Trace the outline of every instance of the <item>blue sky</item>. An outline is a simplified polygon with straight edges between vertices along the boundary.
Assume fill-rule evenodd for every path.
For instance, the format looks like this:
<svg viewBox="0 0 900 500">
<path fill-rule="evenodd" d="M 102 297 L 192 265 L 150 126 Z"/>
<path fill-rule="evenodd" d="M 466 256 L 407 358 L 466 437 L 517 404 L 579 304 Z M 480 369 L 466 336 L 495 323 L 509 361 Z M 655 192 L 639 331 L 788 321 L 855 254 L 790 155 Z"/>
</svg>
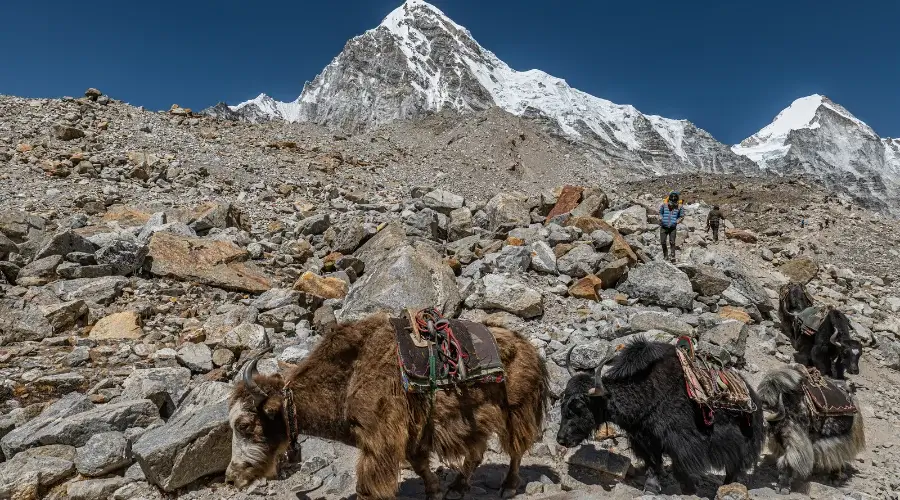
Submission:
<svg viewBox="0 0 900 500">
<path fill-rule="evenodd" d="M 433 4 L 471 31 L 477 40 L 517 70 L 541 69 L 586 92 L 653 114 L 689 119 L 725 143 L 736 143 L 765 125 L 795 98 L 815 93 L 827 95 L 873 127 L 882 136 L 900 137 L 900 1 L 775 0 L 645 0 L 638 2 L 599 0 L 433 0 Z M 89 85 L 135 105 L 162 110 L 174 103 L 199 109 L 223 100 L 234 104 L 265 92 L 280 100 L 292 100 L 341 49 L 348 39 L 378 25 L 402 0 L 287 1 L 205 0 L 91 0 L 6 0 L 2 8 L 0 93 L 36 97 L 80 95 Z"/>
</svg>

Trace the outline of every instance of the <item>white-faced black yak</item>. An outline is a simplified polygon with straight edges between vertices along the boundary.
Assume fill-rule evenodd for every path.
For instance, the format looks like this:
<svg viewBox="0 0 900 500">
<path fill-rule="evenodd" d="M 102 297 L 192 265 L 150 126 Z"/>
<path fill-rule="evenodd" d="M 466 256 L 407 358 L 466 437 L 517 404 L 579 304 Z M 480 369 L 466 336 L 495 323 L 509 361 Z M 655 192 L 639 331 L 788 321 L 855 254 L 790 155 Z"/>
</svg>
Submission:
<svg viewBox="0 0 900 500">
<path fill-rule="evenodd" d="M 768 447 L 776 460 L 779 473 L 779 491 L 789 494 L 791 482 L 805 480 L 814 472 L 840 475 L 844 466 L 853 460 L 865 447 L 864 425 L 861 413 L 852 397 L 846 394 L 834 396 L 835 386 L 824 381 L 812 382 L 822 390 L 813 389 L 819 400 L 833 407 L 820 410 L 803 385 L 810 383 L 810 377 L 805 368 L 798 365 L 791 365 L 768 372 L 757 387 L 767 423 Z"/>
<path fill-rule="evenodd" d="M 823 375 L 838 379 L 845 379 L 845 372 L 855 375 L 859 373 L 859 362 L 862 352 L 862 344 L 851 337 L 851 327 L 849 319 L 843 312 L 830 307 L 815 309 L 812 301 L 802 285 L 793 283 L 784 286 L 781 292 L 779 304 L 779 315 L 783 330 L 790 339 L 795 350 L 795 361 L 809 367 L 814 367 Z M 812 326 L 806 325 L 806 313 L 816 313 L 811 316 L 818 316 Z"/>
<path fill-rule="evenodd" d="M 659 493 L 661 489 L 659 478 L 663 472 L 663 454 L 672 459 L 673 472 L 685 495 L 696 491 L 695 479 L 713 470 L 725 470 L 725 484 L 737 481 L 756 464 L 764 439 L 763 419 L 756 395 L 748 384 L 748 391 L 756 409 L 753 413 L 716 409 L 709 425 L 704 421 L 710 417 L 687 395 L 685 377 L 674 345 L 638 339 L 625 346 L 609 363 L 609 369 L 601 374 L 603 363 L 593 374 L 586 372 L 576 374 L 569 381 L 562 397 L 562 417 L 557 442 L 566 447 L 577 446 L 605 422 L 613 422 L 625 432 L 636 456 L 647 464 L 647 479 L 643 490 L 649 493 Z"/>
</svg>

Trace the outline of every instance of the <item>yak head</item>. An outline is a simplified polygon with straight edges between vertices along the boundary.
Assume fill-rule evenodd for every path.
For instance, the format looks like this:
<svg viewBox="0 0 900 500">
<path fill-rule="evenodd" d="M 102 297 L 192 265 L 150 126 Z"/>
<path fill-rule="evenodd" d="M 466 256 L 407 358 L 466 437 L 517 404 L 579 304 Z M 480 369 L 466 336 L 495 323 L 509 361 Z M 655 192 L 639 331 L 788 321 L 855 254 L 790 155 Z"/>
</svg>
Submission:
<svg viewBox="0 0 900 500">
<path fill-rule="evenodd" d="M 561 418 L 557 441 L 560 445 L 567 447 L 574 447 L 590 437 L 601 424 L 606 421 L 605 414 L 605 401 L 607 394 L 601 379 L 601 371 L 611 357 L 607 357 L 593 372 L 587 371 L 579 371 L 575 373 L 571 368 L 570 358 L 574 345 L 567 354 L 567 364 L 571 377 L 567 384 L 561 399 Z"/>
<path fill-rule="evenodd" d="M 802 398 L 802 383 L 805 377 L 806 369 L 800 365 L 792 364 L 768 372 L 757 387 L 757 392 L 765 420 L 771 425 L 776 426 L 796 410 L 796 406 Z"/>
<path fill-rule="evenodd" d="M 862 352 L 862 344 L 858 341 L 851 338 L 850 333 L 851 327 L 849 319 L 845 314 L 838 310 L 832 309 L 829 314 L 830 321 L 832 328 L 832 333 L 830 339 L 830 343 L 839 350 L 836 362 L 838 373 L 845 371 L 851 374 L 855 375 L 859 374 L 859 362 Z"/>
<path fill-rule="evenodd" d="M 265 376 L 256 373 L 256 367 L 260 355 L 251 360 L 245 368 L 240 382 L 235 386 L 229 400 L 229 421 L 232 432 L 232 449 L 231 460 L 226 471 L 226 481 L 241 489 L 256 480 L 264 477 L 270 479 L 276 476 L 278 459 L 289 447 L 289 433 L 283 413 L 283 394 L 284 382 L 280 374 Z"/>
</svg>

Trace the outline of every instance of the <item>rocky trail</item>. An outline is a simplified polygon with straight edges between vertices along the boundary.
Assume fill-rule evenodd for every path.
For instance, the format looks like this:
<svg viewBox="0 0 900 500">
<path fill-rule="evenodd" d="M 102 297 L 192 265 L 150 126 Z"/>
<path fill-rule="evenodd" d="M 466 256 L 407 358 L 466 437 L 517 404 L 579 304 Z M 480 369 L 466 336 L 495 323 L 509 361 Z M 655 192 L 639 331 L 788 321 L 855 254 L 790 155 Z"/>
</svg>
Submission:
<svg viewBox="0 0 900 500">
<path fill-rule="evenodd" d="M 313 437 L 303 439 L 303 460 L 275 479 L 239 492 L 223 482 L 232 447 L 226 399 L 237 371 L 254 351 L 271 343 L 275 353 L 260 362 L 260 371 L 268 374 L 304 359 L 331 325 L 381 310 L 441 304 L 446 313 L 512 329 L 528 337 L 546 360 L 555 399 L 567 382 L 566 351 L 573 346 L 574 368 L 594 369 L 610 348 L 635 335 L 694 336 L 700 349 L 733 359 L 756 384 L 766 371 L 789 361 L 793 350 L 776 322 L 777 289 L 791 280 L 805 283 L 817 301 L 838 306 L 851 317 L 855 336 L 865 344 L 860 375 L 851 377 L 865 417 L 868 445 L 843 485 L 818 477 L 787 498 L 900 498 L 900 293 L 897 289 L 896 222 L 834 197 L 810 180 L 716 176 L 637 179 L 566 141 L 535 129 L 530 122 L 494 109 L 461 117 L 438 113 L 416 123 L 396 122 L 363 134 L 344 136 L 310 124 L 247 124 L 200 117 L 181 107 L 158 113 L 129 106 L 90 89 L 82 99 L 36 100 L 0 97 L 0 498 L 142 499 L 345 498 L 355 491 L 355 449 Z M 560 405 L 554 401 L 542 440 L 526 456 L 518 499 L 566 499 L 639 497 L 644 478 L 624 439 L 601 435 L 577 451 L 556 445 Z M 689 200 L 676 265 L 661 260 L 656 210 L 663 195 L 675 187 Z M 495 444 L 475 476 L 471 499 L 496 498 L 506 461 Z M 764 459 L 747 485 L 751 498 L 775 498 L 773 466 Z M 704 230 L 706 214 L 714 203 L 726 211 L 725 234 L 717 243 Z M 399 497 L 420 499 L 424 484 L 409 470 L 402 471 Z M 700 492 L 715 498 L 722 477 L 713 475 Z M 678 497 L 678 486 L 669 478 L 662 498 Z M 446 487 L 454 473 L 439 469 Z"/>
</svg>

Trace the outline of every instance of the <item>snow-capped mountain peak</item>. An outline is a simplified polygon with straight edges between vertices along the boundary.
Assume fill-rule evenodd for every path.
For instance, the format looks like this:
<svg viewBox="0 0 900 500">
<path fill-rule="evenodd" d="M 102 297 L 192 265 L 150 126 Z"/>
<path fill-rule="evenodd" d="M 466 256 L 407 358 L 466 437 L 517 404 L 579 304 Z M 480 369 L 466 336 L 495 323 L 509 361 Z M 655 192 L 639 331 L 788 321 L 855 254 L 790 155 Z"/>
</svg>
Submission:
<svg viewBox="0 0 900 500">
<path fill-rule="evenodd" d="M 892 139 L 882 139 L 866 124 L 851 114 L 848 110 L 824 96 L 815 94 L 796 100 L 777 115 L 773 122 L 732 148 L 734 152 L 753 160 L 763 169 L 779 174 L 807 174 L 820 179 L 835 190 L 850 195 L 868 207 L 897 211 L 893 202 L 900 194 L 900 149 Z"/>
<path fill-rule="evenodd" d="M 616 104 L 570 87 L 565 81 L 539 70 L 518 71 L 511 68 L 494 54 L 477 43 L 467 29 L 454 22 L 440 10 L 423 0 L 408 0 L 386 16 L 380 25 L 348 41 L 343 50 L 313 81 L 306 84 L 299 99 L 291 103 L 280 103 L 264 95 L 230 108 L 231 113 L 249 117 L 263 116 L 291 121 L 308 121 L 334 128 L 352 131 L 368 129 L 396 120 L 418 118 L 430 112 L 452 110 L 464 113 L 499 107 L 514 115 L 537 119 L 552 131 L 594 147 L 610 161 L 631 165 L 645 173 L 666 173 L 702 170 L 746 172 L 757 167 L 686 120 L 676 120 L 643 114 L 632 106 Z"/>
</svg>

